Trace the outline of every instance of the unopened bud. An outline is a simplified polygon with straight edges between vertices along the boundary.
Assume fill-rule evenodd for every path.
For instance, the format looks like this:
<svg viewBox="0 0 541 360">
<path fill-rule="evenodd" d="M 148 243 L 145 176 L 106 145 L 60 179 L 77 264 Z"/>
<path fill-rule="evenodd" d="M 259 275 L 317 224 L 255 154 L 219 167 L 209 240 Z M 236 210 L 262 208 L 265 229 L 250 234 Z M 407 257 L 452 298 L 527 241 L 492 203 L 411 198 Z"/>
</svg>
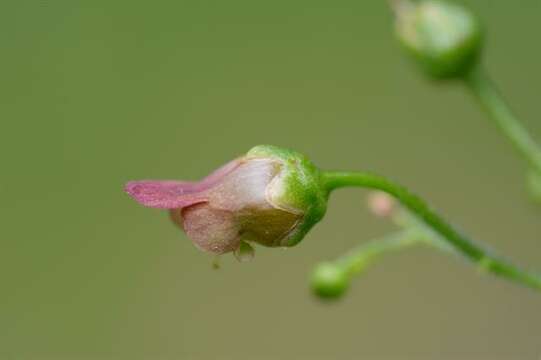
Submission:
<svg viewBox="0 0 541 360">
<path fill-rule="evenodd" d="M 329 262 L 325 262 L 317 265 L 312 274 L 311 283 L 311 287 L 315 295 L 323 299 L 336 299 L 342 296 L 349 286 L 349 278 L 347 272 L 339 266 Z"/>
<path fill-rule="evenodd" d="M 391 217 L 395 209 L 395 200 L 389 195 L 383 192 L 379 191 L 374 191 L 369 194 L 368 199 L 368 206 L 371 212 L 377 216 L 382 217 Z"/>
<path fill-rule="evenodd" d="M 426 1 L 415 3 L 408 0 L 394 0 L 393 5 L 396 15 L 396 33 L 400 42 L 404 47 L 430 76 L 441 79 L 461 77 L 469 73 L 477 62 L 482 45 L 482 33 L 478 19 L 467 9 L 458 5 L 440 1 Z"/>
</svg>

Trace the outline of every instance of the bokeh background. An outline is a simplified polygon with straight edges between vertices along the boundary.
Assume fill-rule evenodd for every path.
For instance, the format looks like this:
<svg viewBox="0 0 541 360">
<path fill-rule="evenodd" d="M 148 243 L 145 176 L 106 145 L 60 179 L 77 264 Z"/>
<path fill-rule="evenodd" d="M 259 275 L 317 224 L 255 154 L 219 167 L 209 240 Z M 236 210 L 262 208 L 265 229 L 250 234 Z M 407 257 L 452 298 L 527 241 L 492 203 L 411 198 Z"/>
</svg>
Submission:
<svg viewBox="0 0 541 360">
<path fill-rule="evenodd" d="M 527 289 L 479 273 L 473 266 L 430 250 L 411 250 L 388 258 L 355 281 L 347 297 L 332 305 L 314 300 L 307 288 L 308 273 L 318 261 L 335 258 L 351 247 L 392 230 L 391 225 L 370 215 L 365 206 L 366 191 L 346 189 L 333 196 L 327 216 L 298 247 L 287 250 L 258 248 L 254 262 L 241 265 L 228 255 L 217 272 L 211 268 L 212 258 L 196 250 L 162 212 L 140 207 L 121 191 L 126 180 L 145 178 L 197 179 L 256 144 L 268 143 L 302 150 L 323 168 L 373 170 L 390 176 L 417 191 L 465 231 L 526 266 L 541 268 L 541 211 L 528 200 L 523 186 L 525 166 L 459 84 L 440 85 L 429 82 L 406 60 L 392 37 L 391 18 L 385 1 L 249 0 L 114 1 L 96 0 L 6 0 L 0 6 L 1 72 L 0 121 L 0 359 L 541 359 L 541 296 Z M 464 2 L 479 13 L 489 31 L 485 62 L 529 129 L 541 138 L 539 111 L 541 4 L 538 0 L 503 1 L 475 0 Z"/>
</svg>

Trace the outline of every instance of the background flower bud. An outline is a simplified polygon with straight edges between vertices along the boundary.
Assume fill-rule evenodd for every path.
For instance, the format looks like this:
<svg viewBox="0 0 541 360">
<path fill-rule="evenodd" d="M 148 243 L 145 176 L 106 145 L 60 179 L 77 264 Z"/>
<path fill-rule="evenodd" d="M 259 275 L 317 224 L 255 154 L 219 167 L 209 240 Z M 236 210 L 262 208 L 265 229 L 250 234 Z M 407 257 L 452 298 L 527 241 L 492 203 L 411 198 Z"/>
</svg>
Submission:
<svg viewBox="0 0 541 360">
<path fill-rule="evenodd" d="M 406 0 L 399 0 L 394 2 L 394 7 L 396 14 L 396 32 L 400 42 L 430 76 L 442 79 L 459 77 L 467 74 L 477 63 L 482 43 L 482 33 L 478 19 L 466 9 L 457 5 L 441 1 L 425 1 L 417 4 Z"/>
<path fill-rule="evenodd" d="M 396 205 L 395 201 L 391 196 L 386 193 L 379 191 L 373 191 L 369 193 L 368 200 L 368 206 L 370 211 L 376 216 L 386 218 L 391 217 L 396 209 Z"/>
</svg>

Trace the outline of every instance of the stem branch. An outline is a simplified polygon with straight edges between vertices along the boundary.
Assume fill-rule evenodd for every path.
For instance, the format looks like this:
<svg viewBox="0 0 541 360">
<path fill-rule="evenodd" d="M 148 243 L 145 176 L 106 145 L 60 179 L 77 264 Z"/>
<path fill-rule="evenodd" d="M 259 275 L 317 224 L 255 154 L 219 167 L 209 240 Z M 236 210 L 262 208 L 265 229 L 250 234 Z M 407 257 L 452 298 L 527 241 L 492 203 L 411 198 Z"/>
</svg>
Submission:
<svg viewBox="0 0 541 360">
<path fill-rule="evenodd" d="M 408 189 L 381 176 L 369 173 L 359 172 L 326 172 L 322 175 L 325 186 L 329 192 L 344 187 L 361 187 L 381 190 L 395 197 L 408 209 L 452 246 L 456 251 L 488 271 L 505 278 L 535 289 L 541 290 L 541 276 L 528 273 L 494 255 L 458 231 L 432 209 L 420 198 L 412 193 Z"/>
<path fill-rule="evenodd" d="M 405 230 L 390 234 L 382 238 L 372 240 L 353 249 L 334 262 L 347 272 L 349 276 L 353 275 L 363 270 L 369 265 L 383 255 L 392 252 L 396 252 L 415 245 L 425 243 L 423 236 L 418 231 L 409 230 Z"/>
</svg>

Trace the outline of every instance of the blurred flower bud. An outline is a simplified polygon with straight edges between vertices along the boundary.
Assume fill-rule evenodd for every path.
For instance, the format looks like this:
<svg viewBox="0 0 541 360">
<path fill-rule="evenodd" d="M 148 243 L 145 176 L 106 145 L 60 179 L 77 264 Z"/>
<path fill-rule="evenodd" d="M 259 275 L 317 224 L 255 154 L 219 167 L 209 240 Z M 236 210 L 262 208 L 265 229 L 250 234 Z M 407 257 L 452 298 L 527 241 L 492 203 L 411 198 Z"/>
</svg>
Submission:
<svg viewBox="0 0 541 360">
<path fill-rule="evenodd" d="M 377 216 L 382 217 L 388 217 L 392 216 L 395 209 L 395 200 L 391 196 L 386 193 L 379 191 L 374 191 L 369 193 L 368 202 L 368 206 L 371 212 Z"/>
<path fill-rule="evenodd" d="M 311 280 L 311 286 L 314 293 L 319 297 L 325 299 L 336 299 L 341 297 L 347 289 L 349 285 L 349 278 L 347 272 L 337 265 L 330 262 L 325 262 L 317 265 L 313 272 Z"/>
<path fill-rule="evenodd" d="M 173 221 L 181 226 L 197 247 L 204 251 L 219 254 L 235 251 L 238 258 L 242 259 L 249 258 L 253 251 L 247 242 L 254 242 L 271 247 L 286 247 L 295 245 L 301 240 L 311 227 L 319 221 L 325 213 L 328 193 L 321 187 L 319 170 L 303 156 L 295 152 L 270 146 L 258 146 L 249 151 L 246 155 L 227 164 L 199 182 L 157 181 L 130 181 L 125 188 L 126 192 L 142 205 L 170 210 Z"/>
<path fill-rule="evenodd" d="M 461 77 L 467 74 L 477 63 L 482 43 L 481 27 L 476 17 L 466 9 L 460 6 L 441 1 L 425 1 L 418 3 L 414 3 L 408 0 L 395 0 L 393 3 L 396 14 L 396 32 L 399 40 L 404 47 L 416 60 L 430 76 L 441 79 Z"/>
</svg>

